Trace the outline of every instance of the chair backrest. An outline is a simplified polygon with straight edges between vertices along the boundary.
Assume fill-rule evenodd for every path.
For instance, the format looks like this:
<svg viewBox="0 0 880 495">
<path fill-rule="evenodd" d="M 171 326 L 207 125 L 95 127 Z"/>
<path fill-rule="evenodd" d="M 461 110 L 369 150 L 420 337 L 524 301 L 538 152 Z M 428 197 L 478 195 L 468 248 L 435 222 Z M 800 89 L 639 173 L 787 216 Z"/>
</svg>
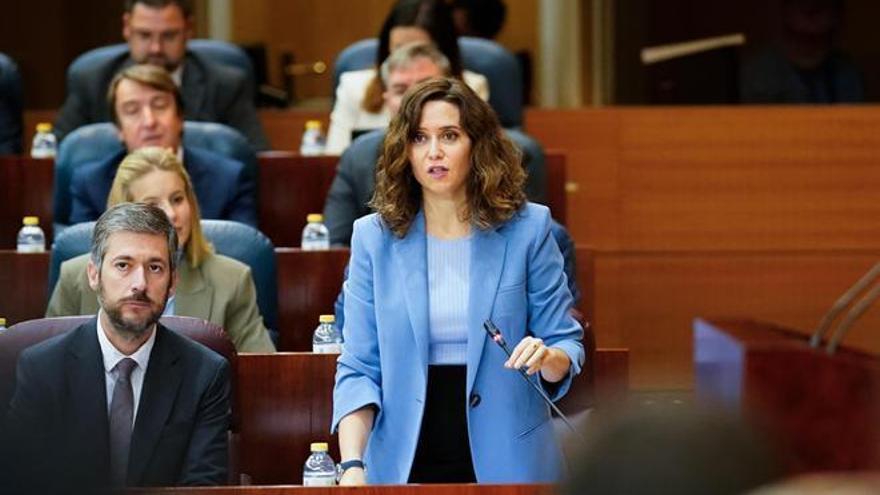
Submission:
<svg viewBox="0 0 880 495">
<path fill-rule="evenodd" d="M 503 127 L 521 127 L 523 120 L 523 88 L 521 68 L 515 56 L 498 43 L 480 38 L 459 37 L 459 46 L 463 68 L 484 75 L 489 81 L 489 103 L 496 111 Z M 341 51 L 335 60 L 333 80 L 334 88 L 338 86 L 340 74 L 347 71 L 357 70 L 374 67 L 379 40 L 372 38 L 356 42 Z"/>
<path fill-rule="evenodd" d="M 246 74 L 250 85 L 254 87 L 254 75 L 253 66 L 250 59 L 245 51 L 236 45 L 225 41 L 208 39 L 191 39 L 187 44 L 188 49 L 215 63 L 241 70 Z M 128 44 L 120 43 L 90 50 L 78 56 L 70 65 L 67 70 L 68 88 L 71 81 L 81 80 L 80 74 L 94 73 L 98 68 L 104 67 L 107 60 L 119 57 L 128 52 Z"/>
<path fill-rule="evenodd" d="M 214 244 L 216 252 L 240 261 L 250 267 L 256 288 L 258 306 L 265 323 L 273 338 L 277 343 L 278 317 L 278 303 L 277 268 L 273 244 L 266 236 L 253 227 L 233 221 L 202 219 L 203 231 L 207 239 Z M 85 222 L 69 227 L 56 237 L 52 247 L 49 271 L 49 295 L 53 292 L 59 276 L 61 263 L 69 259 L 87 253 L 90 248 L 95 222 Z"/>
<path fill-rule="evenodd" d="M 26 348 L 53 337 L 71 331 L 89 320 L 93 316 L 71 316 L 73 317 L 47 318 L 26 321 L 15 325 L 0 334 L 0 419 L 5 418 L 8 406 L 14 392 L 16 366 L 20 353 Z M 210 322 L 194 318 L 174 316 L 166 316 L 159 319 L 163 325 L 204 345 L 226 358 L 230 365 L 230 377 L 232 381 L 232 431 L 237 432 L 239 428 L 238 413 L 238 399 L 236 383 L 238 364 L 238 357 L 234 345 L 221 327 Z"/>
<path fill-rule="evenodd" d="M 22 146 L 22 125 L 23 89 L 21 75 L 15 62 L 9 57 L 0 52 L 0 155 L 20 153 Z"/>
<path fill-rule="evenodd" d="M 73 172 L 78 166 L 112 156 L 122 151 L 124 147 L 118 136 L 118 130 L 114 124 L 105 122 L 86 125 L 76 129 L 66 136 L 60 144 L 56 161 L 53 194 L 54 222 L 62 228 L 69 223 L 72 200 L 70 193 L 70 183 Z M 205 149 L 234 159 L 243 163 L 248 174 L 257 178 L 257 161 L 255 153 L 244 136 L 237 130 L 220 123 L 186 121 L 184 125 L 183 138 L 183 146 Z"/>
</svg>

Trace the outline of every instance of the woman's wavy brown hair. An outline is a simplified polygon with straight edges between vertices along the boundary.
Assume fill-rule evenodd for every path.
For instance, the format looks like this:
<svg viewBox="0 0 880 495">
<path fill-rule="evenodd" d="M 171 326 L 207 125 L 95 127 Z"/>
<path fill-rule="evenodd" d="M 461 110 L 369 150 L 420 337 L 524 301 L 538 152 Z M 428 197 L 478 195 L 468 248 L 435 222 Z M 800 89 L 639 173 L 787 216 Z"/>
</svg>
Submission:
<svg viewBox="0 0 880 495">
<path fill-rule="evenodd" d="M 471 168 L 467 183 L 467 202 L 463 219 L 482 229 L 489 229 L 511 218 L 527 202 L 523 188 L 526 178 L 520 151 L 504 134 L 494 110 L 459 79 L 438 78 L 426 81 L 411 88 L 404 97 L 399 112 L 391 121 L 377 165 L 375 176 L 376 187 L 370 204 L 397 237 L 404 237 L 422 205 L 422 190 L 413 173 L 409 157 L 410 145 L 420 127 L 422 111 L 426 103 L 432 101 L 445 101 L 459 108 L 461 127 L 471 140 L 470 162 Z"/>
</svg>

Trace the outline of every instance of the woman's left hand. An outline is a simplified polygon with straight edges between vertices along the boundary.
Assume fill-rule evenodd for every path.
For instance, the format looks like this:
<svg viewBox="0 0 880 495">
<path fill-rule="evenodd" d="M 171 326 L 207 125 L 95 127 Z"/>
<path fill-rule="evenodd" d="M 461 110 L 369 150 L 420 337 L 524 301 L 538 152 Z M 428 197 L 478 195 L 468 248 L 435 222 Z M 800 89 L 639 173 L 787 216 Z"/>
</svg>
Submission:
<svg viewBox="0 0 880 495">
<path fill-rule="evenodd" d="M 567 374 L 570 361 L 566 353 L 559 349 L 546 346 L 542 339 L 526 335 L 514 348 L 509 359 L 503 364 L 506 368 L 519 369 L 526 365 L 526 374 L 531 375 L 542 370 L 542 377 L 546 380 L 554 383 L 559 381 Z"/>
</svg>

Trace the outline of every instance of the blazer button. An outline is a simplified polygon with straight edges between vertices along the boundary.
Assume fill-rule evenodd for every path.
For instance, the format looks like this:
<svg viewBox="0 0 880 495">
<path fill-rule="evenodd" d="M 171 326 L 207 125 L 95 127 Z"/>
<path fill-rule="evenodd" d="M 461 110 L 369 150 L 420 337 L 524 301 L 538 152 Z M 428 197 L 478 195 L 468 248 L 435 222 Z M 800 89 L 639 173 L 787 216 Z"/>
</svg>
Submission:
<svg viewBox="0 0 880 495">
<path fill-rule="evenodd" d="M 471 407 L 473 408 L 477 407 L 480 403 L 481 401 L 481 397 L 479 394 L 473 393 L 470 396 L 469 402 Z"/>
</svg>

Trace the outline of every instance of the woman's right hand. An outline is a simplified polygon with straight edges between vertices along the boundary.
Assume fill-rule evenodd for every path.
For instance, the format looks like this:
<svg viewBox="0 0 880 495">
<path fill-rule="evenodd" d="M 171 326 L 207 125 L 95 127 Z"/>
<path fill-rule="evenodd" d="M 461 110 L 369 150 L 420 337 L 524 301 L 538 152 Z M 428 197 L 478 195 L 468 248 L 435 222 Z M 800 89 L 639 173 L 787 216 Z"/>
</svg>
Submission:
<svg viewBox="0 0 880 495">
<path fill-rule="evenodd" d="M 366 485 L 365 473 L 363 468 L 357 467 L 352 467 L 344 471 L 339 481 L 339 486 L 359 486 Z"/>
</svg>

